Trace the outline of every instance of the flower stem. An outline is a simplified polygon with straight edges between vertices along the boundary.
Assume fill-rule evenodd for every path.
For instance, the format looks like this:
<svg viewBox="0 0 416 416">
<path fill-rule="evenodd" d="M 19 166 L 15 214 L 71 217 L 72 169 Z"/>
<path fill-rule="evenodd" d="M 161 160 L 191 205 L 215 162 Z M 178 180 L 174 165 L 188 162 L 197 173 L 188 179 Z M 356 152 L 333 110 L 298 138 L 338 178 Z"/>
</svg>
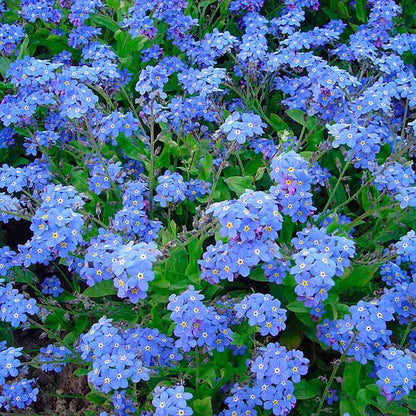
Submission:
<svg viewBox="0 0 416 416">
<path fill-rule="evenodd" d="M 150 165 L 148 177 L 149 185 L 149 219 L 153 221 L 153 204 L 154 174 L 155 149 L 155 143 L 154 120 L 154 110 L 153 105 L 154 101 L 152 100 L 150 107 Z"/>
<path fill-rule="evenodd" d="M 409 322 L 407 326 L 400 342 L 399 347 L 401 349 L 405 343 L 408 336 L 412 328 L 413 322 Z"/>
<path fill-rule="evenodd" d="M 354 335 L 354 336 L 350 342 L 340 358 L 334 366 L 332 372 L 328 381 L 326 385 L 323 393 L 320 400 L 318 408 L 314 416 L 319 416 L 322 410 L 324 403 L 326 397 L 334 379 L 340 366 L 344 360 L 348 351 L 352 345 L 355 341 L 358 335 L 358 331 Z"/>
</svg>

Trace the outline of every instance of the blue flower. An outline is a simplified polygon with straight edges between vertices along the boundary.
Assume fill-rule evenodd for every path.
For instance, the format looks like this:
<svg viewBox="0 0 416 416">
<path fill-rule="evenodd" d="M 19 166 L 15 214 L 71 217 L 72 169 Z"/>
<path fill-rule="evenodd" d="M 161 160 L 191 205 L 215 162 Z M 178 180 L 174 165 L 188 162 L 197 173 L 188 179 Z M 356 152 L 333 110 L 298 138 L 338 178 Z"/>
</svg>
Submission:
<svg viewBox="0 0 416 416">
<path fill-rule="evenodd" d="M 19 374 L 18 368 L 22 366 L 19 358 L 22 354 L 21 352 L 22 348 L 12 348 L 14 347 L 5 348 L 1 345 L 0 352 L 0 361 L 1 365 L 0 370 L 0 382 L 3 386 L 7 377 L 15 377 Z"/>
<path fill-rule="evenodd" d="M 64 290 L 61 286 L 61 282 L 57 276 L 52 276 L 47 278 L 42 282 L 41 286 L 41 290 L 43 294 L 47 295 L 51 295 L 55 298 L 59 296 Z"/>
<path fill-rule="evenodd" d="M 39 389 L 35 387 L 36 382 L 34 379 L 28 380 L 24 378 L 19 381 L 14 382 L 11 384 L 3 384 L 3 391 L 1 396 L 0 394 L 0 405 L 8 411 L 13 408 L 22 409 L 27 406 L 29 406 L 37 400 L 37 396 Z"/>
<path fill-rule="evenodd" d="M 158 177 L 159 184 L 156 188 L 156 195 L 154 199 L 157 203 L 158 201 L 162 207 L 166 207 L 170 203 L 178 203 L 185 200 L 187 188 L 186 184 L 183 179 L 182 175 L 175 173 L 171 173 L 168 169 L 163 176 Z"/>
<path fill-rule="evenodd" d="M 9 282 L 6 286 L 0 285 L 0 321 L 8 322 L 15 328 L 26 322 L 28 318 L 28 315 L 34 315 L 38 313 L 39 309 L 34 298 L 28 299 L 18 292 L 18 290 L 13 288 Z"/>
<path fill-rule="evenodd" d="M 242 114 L 236 111 L 229 116 L 220 127 L 219 131 L 226 134 L 227 141 L 235 141 L 240 144 L 244 144 L 247 139 L 251 139 L 259 136 L 263 134 L 264 132 L 263 128 L 267 126 L 262 121 L 258 115 L 247 113 Z"/>
<path fill-rule="evenodd" d="M 261 335 L 265 336 L 270 334 L 271 335 L 276 336 L 280 331 L 285 329 L 286 311 L 280 307 L 280 301 L 268 295 L 254 294 L 245 297 L 240 303 L 236 304 L 234 308 L 237 318 L 241 318 L 243 317 L 248 318 L 248 322 L 250 326 L 259 326 Z"/>
<path fill-rule="evenodd" d="M 177 415 L 188 416 L 193 414 L 191 408 L 187 406 L 187 401 L 193 397 L 191 393 L 185 392 L 183 386 L 179 385 L 174 387 L 157 386 L 154 390 L 152 404 L 155 408 L 155 416 L 164 416 Z"/>
<path fill-rule="evenodd" d="M 416 364 L 413 355 L 392 347 L 383 350 L 377 358 L 375 369 L 377 378 L 376 384 L 380 388 L 380 392 L 389 400 L 399 400 L 412 391 L 415 385 L 416 379 Z"/>
<path fill-rule="evenodd" d="M 47 345 L 49 346 L 40 349 L 40 354 L 38 358 L 38 361 L 43 371 L 53 371 L 57 373 L 61 372 L 63 367 L 68 363 L 68 358 L 75 356 L 69 349 L 64 346 L 56 346 L 52 344 Z"/>
<path fill-rule="evenodd" d="M 350 263 L 349 259 L 355 255 L 354 242 L 346 238 L 327 234 L 325 229 L 312 228 L 310 229 L 305 229 L 301 232 L 297 233 L 297 237 L 292 240 L 294 247 L 299 251 L 292 256 L 296 264 L 289 270 L 294 276 L 297 284 L 295 291 L 298 295 L 298 299 L 304 302 L 306 306 L 311 307 L 318 305 L 327 299 L 329 290 L 336 282 L 332 279 L 336 276 L 341 276 L 344 270 Z"/>
<path fill-rule="evenodd" d="M 213 307 L 208 307 L 204 305 L 202 301 L 204 297 L 191 286 L 189 286 L 187 291 L 178 296 L 174 295 L 169 296 L 168 310 L 172 311 L 170 317 L 175 323 L 174 334 L 178 338 L 175 344 L 177 348 L 181 348 L 185 353 L 196 347 L 206 346 L 209 350 L 216 349 L 221 352 L 231 343 L 232 335 L 232 331 L 227 325 L 227 319 L 223 316 L 218 314 Z"/>
</svg>

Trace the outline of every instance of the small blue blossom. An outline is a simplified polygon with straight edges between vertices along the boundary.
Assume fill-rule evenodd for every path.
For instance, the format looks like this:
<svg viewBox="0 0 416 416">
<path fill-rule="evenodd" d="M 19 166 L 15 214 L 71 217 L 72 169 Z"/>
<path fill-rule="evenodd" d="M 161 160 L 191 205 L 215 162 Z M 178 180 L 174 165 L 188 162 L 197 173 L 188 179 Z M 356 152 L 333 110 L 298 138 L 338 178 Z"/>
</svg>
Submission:
<svg viewBox="0 0 416 416">
<path fill-rule="evenodd" d="M 55 298 L 59 296 L 64 290 L 61 286 L 61 282 L 57 276 L 52 276 L 47 278 L 42 282 L 41 286 L 41 290 L 43 294 L 47 295 L 51 295 Z"/>
<path fill-rule="evenodd" d="M 246 296 L 240 303 L 235 305 L 234 309 L 235 309 L 237 318 L 248 318 L 248 322 L 250 326 L 259 326 L 261 335 L 265 336 L 270 334 L 271 335 L 276 336 L 280 331 L 285 329 L 286 311 L 279 306 L 281 306 L 280 301 L 269 295 L 255 294 Z"/>
</svg>

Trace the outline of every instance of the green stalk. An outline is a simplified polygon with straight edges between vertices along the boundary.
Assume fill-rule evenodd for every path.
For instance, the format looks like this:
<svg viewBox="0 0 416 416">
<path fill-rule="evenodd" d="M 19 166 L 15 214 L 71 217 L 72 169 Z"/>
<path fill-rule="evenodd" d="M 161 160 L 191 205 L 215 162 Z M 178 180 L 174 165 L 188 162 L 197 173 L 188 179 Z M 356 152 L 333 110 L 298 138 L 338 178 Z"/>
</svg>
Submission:
<svg viewBox="0 0 416 416">
<path fill-rule="evenodd" d="M 154 173 L 155 151 L 155 143 L 154 120 L 154 109 L 153 105 L 155 100 L 152 100 L 150 107 L 150 165 L 148 178 L 149 186 L 149 219 L 153 221 L 153 201 L 154 179 Z"/>
<path fill-rule="evenodd" d="M 358 331 L 354 335 L 354 336 L 348 345 L 346 349 L 338 361 L 334 366 L 332 372 L 328 381 L 326 385 L 323 393 L 320 400 L 318 408 L 314 416 L 319 416 L 322 410 L 324 403 L 326 397 L 334 379 L 340 366 L 344 360 L 348 351 L 352 345 L 355 341 L 358 335 Z"/>
<path fill-rule="evenodd" d="M 413 323 L 411 322 L 409 322 L 407 326 L 400 342 L 399 347 L 401 349 L 405 343 L 408 336 L 412 328 Z"/>
<path fill-rule="evenodd" d="M 340 173 L 339 177 L 329 197 L 329 198 L 322 211 L 322 213 L 325 213 L 333 199 L 338 188 L 343 178 L 345 173 L 349 166 L 352 158 L 352 154 L 349 159 L 346 162 L 341 172 Z"/>
<path fill-rule="evenodd" d="M 207 207 L 207 209 L 210 205 L 212 201 L 213 195 L 215 191 L 219 181 L 222 171 L 225 166 L 225 164 L 233 150 L 235 150 L 235 148 L 234 144 L 232 144 L 227 151 L 226 154 L 222 160 L 214 179 L 212 189 L 211 187 L 211 192 L 208 198 Z"/>
</svg>

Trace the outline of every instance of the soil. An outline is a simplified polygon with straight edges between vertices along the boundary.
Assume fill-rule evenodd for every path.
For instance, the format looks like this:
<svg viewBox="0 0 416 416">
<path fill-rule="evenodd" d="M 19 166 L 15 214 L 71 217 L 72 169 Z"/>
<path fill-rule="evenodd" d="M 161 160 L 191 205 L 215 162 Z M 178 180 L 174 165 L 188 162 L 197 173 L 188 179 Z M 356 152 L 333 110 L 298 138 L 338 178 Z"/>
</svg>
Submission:
<svg viewBox="0 0 416 416">
<path fill-rule="evenodd" d="M 38 416 L 78 416 L 85 415 L 87 410 L 93 410 L 90 403 L 85 399 L 86 394 L 90 391 L 86 376 L 78 377 L 73 375 L 73 371 L 77 368 L 72 365 L 65 365 L 60 373 L 40 371 L 40 369 L 30 368 L 28 373 L 24 377 L 37 379 L 37 383 L 39 390 L 37 402 L 30 407 L 20 411 L 11 412 L 11 414 Z M 29 227 L 31 222 L 25 221 L 16 221 L 12 220 L 7 224 L 1 224 L 0 229 L 0 240 L 4 245 L 8 245 L 11 249 L 16 250 L 19 244 L 23 244 L 32 237 L 32 233 Z M 54 341 L 47 338 L 41 338 L 42 332 L 33 329 L 25 331 L 19 330 L 13 331 L 13 341 L 15 347 L 23 347 L 23 351 L 37 350 L 42 347 L 45 347 Z M 47 269 L 41 270 L 36 269 L 37 275 L 46 275 L 50 274 Z M 0 411 L 0 415 L 7 414 Z"/>
</svg>

